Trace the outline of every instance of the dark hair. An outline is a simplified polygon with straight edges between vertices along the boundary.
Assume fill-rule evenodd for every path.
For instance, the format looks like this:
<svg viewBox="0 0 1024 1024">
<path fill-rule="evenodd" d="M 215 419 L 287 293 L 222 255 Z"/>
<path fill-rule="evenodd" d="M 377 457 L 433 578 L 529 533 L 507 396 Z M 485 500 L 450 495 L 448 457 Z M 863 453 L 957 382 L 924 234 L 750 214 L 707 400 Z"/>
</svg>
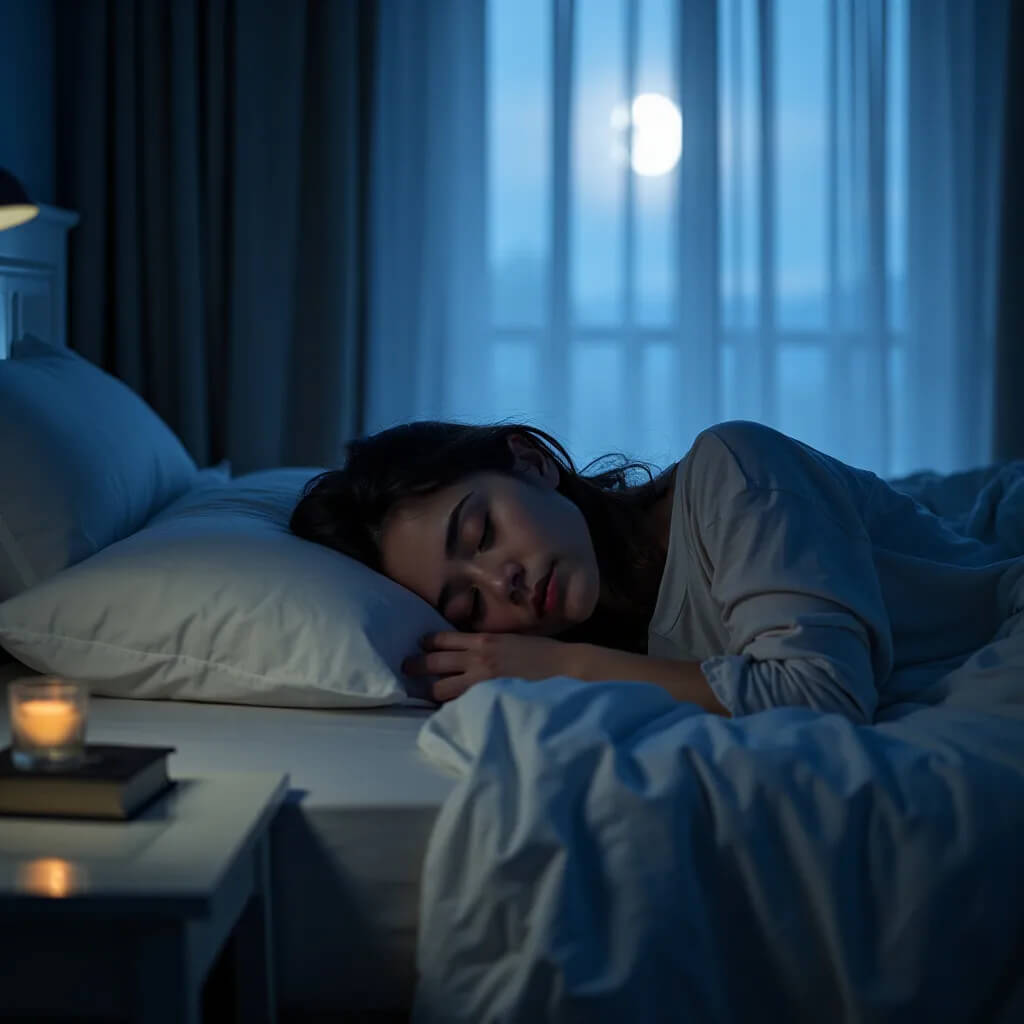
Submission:
<svg viewBox="0 0 1024 1024">
<path fill-rule="evenodd" d="M 621 463 L 588 477 L 582 473 L 611 456 L 602 456 L 579 472 L 564 447 L 546 431 L 524 424 L 473 425 L 439 421 L 419 421 L 396 426 L 348 443 L 344 467 L 322 473 L 308 482 L 290 519 L 291 530 L 299 536 L 337 550 L 380 572 L 381 562 L 380 540 L 386 519 L 396 506 L 410 498 L 430 494 L 477 472 L 513 473 L 514 457 L 507 439 L 516 434 L 555 461 L 559 471 L 557 490 L 578 505 L 590 530 L 603 587 L 611 597 L 611 606 L 600 605 L 589 620 L 560 634 L 558 639 L 593 643 L 644 653 L 647 649 L 647 627 L 654 610 L 664 557 L 643 513 L 667 490 L 669 469 L 655 477 L 646 463 L 628 461 L 624 455 L 615 453 Z M 636 468 L 646 472 L 648 481 L 631 486 L 627 474 Z"/>
</svg>

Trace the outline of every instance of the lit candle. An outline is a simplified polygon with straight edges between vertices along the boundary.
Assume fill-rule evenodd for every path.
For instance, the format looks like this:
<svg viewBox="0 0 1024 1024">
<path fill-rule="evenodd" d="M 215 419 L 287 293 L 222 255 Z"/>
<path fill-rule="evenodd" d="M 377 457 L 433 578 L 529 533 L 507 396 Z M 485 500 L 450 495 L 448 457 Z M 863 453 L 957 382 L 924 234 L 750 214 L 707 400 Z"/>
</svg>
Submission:
<svg viewBox="0 0 1024 1024">
<path fill-rule="evenodd" d="M 75 740 L 81 727 L 82 717 L 80 709 L 71 701 L 57 698 L 36 698 L 14 704 L 12 726 L 18 733 L 35 746 L 44 747 L 62 746 Z"/>
<path fill-rule="evenodd" d="M 12 759 L 16 768 L 27 770 L 70 767 L 80 762 L 84 752 L 88 698 L 88 691 L 84 684 L 55 677 L 12 681 L 8 688 L 12 742 Z"/>
</svg>

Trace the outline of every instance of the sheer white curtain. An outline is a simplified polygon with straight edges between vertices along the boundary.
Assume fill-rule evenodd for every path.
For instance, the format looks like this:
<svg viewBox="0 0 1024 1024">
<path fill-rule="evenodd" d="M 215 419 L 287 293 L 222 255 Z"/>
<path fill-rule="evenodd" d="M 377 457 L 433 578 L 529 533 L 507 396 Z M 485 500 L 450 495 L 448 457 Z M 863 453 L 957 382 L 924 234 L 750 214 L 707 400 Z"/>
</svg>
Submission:
<svg viewBox="0 0 1024 1024">
<path fill-rule="evenodd" d="M 1006 0 L 521 0 L 386 0 L 381 4 L 371 227 L 374 285 L 370 303 L 369 430 L 425 416 L 481 421 L 520 417 L 554 432 L 582 462 L 610 450 L 664 464 L 682 455 L 702 427 L 725 418 L 759 419 L 852 462 L 891 475 L 925 467 L 948 471 L 989 458 Z"/>
<path fill-rule="evenodd" d="M 378 50 L 371 168 L 369 336 L 366 407 L 366 432 L 414 419 L 443 418 L 477 421 L 490 418 L 495 408 L 486 389 L 490 379 L 485 210 L 486 181 L 485 136 L 485 6 L 478 0 L 380 0 L 378 7 Z"/>
</svg>

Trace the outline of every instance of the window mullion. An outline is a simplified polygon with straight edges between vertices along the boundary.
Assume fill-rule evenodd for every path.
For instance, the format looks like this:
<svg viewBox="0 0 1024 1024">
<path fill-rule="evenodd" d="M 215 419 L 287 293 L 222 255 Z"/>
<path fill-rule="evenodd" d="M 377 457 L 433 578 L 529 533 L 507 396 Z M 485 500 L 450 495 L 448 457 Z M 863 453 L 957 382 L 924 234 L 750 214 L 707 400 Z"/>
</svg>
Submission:
<svg viewBox="0 0 1024 1024">
<path fill-rule="evenodd" d="M 828 21 L 828 65 L 827 72 L 828 94 L 826 228 L 827 276 L 827 337 L 825 342 L 827 355 L 827 377 L 834 400 L 829 405 L 829 435 L 833 445 L 841 440 L 843 424 L 847 422 L 849 388 L 844 382 L 848 381 L 849 354 L 847 350 L 847 340 L 841 329 L 839 302 L 839 133 L 838 129 L 839 111 L 839 0 L 829 0 Z"/>
<path fill-rule="evenodd" d="M 775 0 L 759 0 L 758 6 L 760 101 L 760 252 L 760 305 L 759 356 L 762 418 L 769 423 L 775 422 L 778 414 L 776 361 L 777 357 L 775 331 L 776 327 L 775 214 L 776 150 L 775 117 L 776 113 L 774 67 L 774 26 Z"/>
<path fill-rule="evenodd" d="M 746 327 L 746 303 L 743 297 L 744 275 L 743 262 L 743 186 L 744 182 L 743 83 L 743 58 L 742 37 L 743 29 L 741 0 L 728 0 L 731 4 L 730 22 L 731 106 L 726 113 L 730 135 L 730 147 L 732 156 L 730 193 L 732 237 L 731 242 L 733 259 L 731 271 L 733 291 L 732 307 L 734 323 Z"/>
<path fill-rule="evenodd" d="M 632 106 L 635 95 L 637 49 L 638 43 L 638 0 L 626 0 L 625 60 L 626 77 L 625 94 L 628 118 L 627 127 L 627 156 L 624 169 L 625 181 L 624 242 L 622 256 L 623 307 L 625 331 L 627 338 L 631 335 L 635 316 L 634 306 L 635 284 L 635 180 L 632 164 L 634 137 Z"/>
<path fill-rule="evenodd" d="M 552 134 L 551 261 L 548 336 L 541 362 L 544 371 L 545 407 L 552 417 L 561 416 L 561 422 L 552 422 L 551 427 L 564 433 L 569 425 L 565 397 L 570 393 L 568 375 L 571 335 L 569 287 L 569 225 L 572 80 L 575 0 L 552 0 Z"/>
<path fill-rule="evenodd" d="M 678 174 L 678 263 L 676 268 L 679 299 L 679 354 L 681 374 L 681 416 L 685 417 L 686 433 L 693 433 L 719 418 L 720 400 L 720 224 L 717 0 L 678 0 L 678 56 L 677 71 L 683 120 L 683 151 Z"/>
<path fill-rule="evenodd" d="M 889 351 L 886 275 L 886 210 L 885 206 L 887 115 L 886 81 L 887 33 L 886 0 L 873 0 L 865 12 L 865 24 L 867 80 L 868 161 L 869 271 L 870 277 L 868 310 L 869 314 L 868 330 L 874 356 L 873 379 L 878 381 L 878 421 L 875 425 L 878 446 L 876 462 L 886 474 L 890 468 L 890 418 Z"/>
<path fill-rule="evenodd" d="M 635 327 L 636 226 L 635 221 L 635 175 L 633 168 L 634 129 L 632 112 L 636 89 L 637 68 L 639 0 L 626 0 L 625 63 L 626 74 L 625 95 L 628 117 L 627 127 L 628 135 L 627 156 L 624 169 L 625 177 L 624 243 L 622 251 L 623 313 L 623 336 L 618 345 L 625 355 L 625 379 L 622 384 L 629 397 L 641 394 L 642 381 L 641 362 L 645 355 L 640 350 L 640 339 Z M 628 398 L 624 405 L 630 404 Z"/>
</svg>

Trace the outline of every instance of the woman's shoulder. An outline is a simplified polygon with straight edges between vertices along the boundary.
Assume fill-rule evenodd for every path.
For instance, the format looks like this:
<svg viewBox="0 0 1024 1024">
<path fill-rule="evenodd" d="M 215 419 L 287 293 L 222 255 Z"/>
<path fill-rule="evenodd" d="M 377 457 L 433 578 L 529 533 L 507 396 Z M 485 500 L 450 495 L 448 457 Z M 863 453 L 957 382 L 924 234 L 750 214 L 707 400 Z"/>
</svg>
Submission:
<svg viewBox="0 0 1024 1024">
<path fill-rule="evenodd" d="M 684 460 L 688 475 L 736 478 L 748 486 L 764 484 L 766 476 L 765 470 L 777 454 L 793 443 L 792 439 L 768 426 L 753 421 L 733 420 L 719 423 L 705 429 L 698 434 Z M 718 484 L 724 483 L 724 479 L 717 479 Z"/>
<path fill-rule="evenodd" d="M 755 421 L 741 420 L 730 420 L 718 423 L 706 428 L 697 435 L 691 450 L 699 449 L 712 455 L 717 452 L 721 455 L 729 454 L 739 460 L 745 455 L 756 455 L 767 450 L 788 448 L 799 443 L 792 438 L 769 426 Z"/>
<path fill-rule="evenodd" d="M 711 490 L 718 499 L 742 490 L 785 490 L 811 497 L 830 491 L 852 472 L 850 467 L 812 447 L 764 424 L 751 421 L 735 420 L 717 424 L 706 429 L 698 435 L 685 460 L 692 488 Z"/>
</svg>

